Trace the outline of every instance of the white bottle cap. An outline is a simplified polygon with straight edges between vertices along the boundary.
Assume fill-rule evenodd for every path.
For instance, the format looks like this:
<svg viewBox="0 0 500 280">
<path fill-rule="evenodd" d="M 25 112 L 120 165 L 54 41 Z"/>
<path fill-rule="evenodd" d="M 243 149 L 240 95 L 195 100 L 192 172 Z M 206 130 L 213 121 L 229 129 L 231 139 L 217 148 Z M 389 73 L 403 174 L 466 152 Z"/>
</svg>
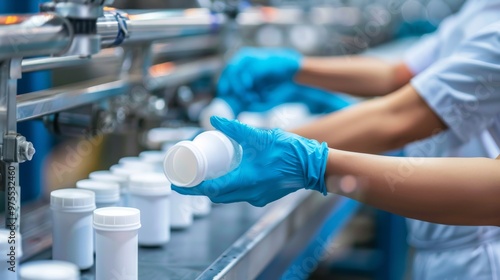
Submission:
<svg viewBox="0 0 500 280">
<path fill-rule="evenodd" d="M 162 163 L 164 159 L 165 153 L 164 151 L 144 151 L 140 153 L 139 156 L 144 162 L 153 163 Z"/>
<path fill-rule="evenodd" d="M 67 212 L 82 212 L 91 211 L 96 208 L 95 203 L 95 194 L 91 191 L 73 188 L 66 189 L 61 189 L 52 191 L 50 195 L 50 199 L 51 209 L 56 210 L 61 210 Z"/>
<path fill-rule="evenodd" d="M 89 178 L 94 180 L 106 182 L 114 182 L 118 183 L 122 187 L 127 183 L 128 179 L 122 176 L 116 175 L 118 174 L 114 174 L 110 171 L 106 170 L 102 170 L 100 171 L 96 171 L 92 172 L 89 174 Z"/>
<path fill-rule="evenodd" d="M 7 254 L 11 253 L 10 252 L 10 247 L 15 245 L 16 249 L 16 258 L 18 258 L 22 257 L 23 253 L 22 248 L 22 238 L 20 233 L 18 232 L 12 231 L 8 229 L 1 229 L 0 232 L 0 261 L 2 261 L 8 257 Z M 9 244 L 9 240 L 12 240 L 15 235 L 16 240 L 16 244 Z M 13 238 L 8 238 L 11 237 Z"/>
<path fill-rule="evenodd" d="M 94 192 L 95 196 L 95 203 L 109 203 L 118 202 L 120 198 L 120 186 L 117 182 L 112 182 L 100 181 L 92 179 L 84 179 L 86 180 L 81 180 L 76 183 L 76 187 L 80 189 L 84 189 L 89 190 Z"/>
<path fill-rule="evenodd" d="M 19 272 L 20 280 L 80 280 L 80 269 L 74 264 L 66 261 L 50 260 L 32 261 L 22 265 Z"/>
<path fill-rule="evenodd" d="M 123 165 L 126 168 L 141 169 L 139 170 L 146 171 L 154 171 L 155 168 L 154 165 L 148 162 L 143 161 L 141 158 L 137 157 L 124 157 L 119 160 L 119 164 Z"/>
<path fill-rule="evenodd" d="M 126 179 L 128 181 L 131 175 L 137 173 L 144 173 L 144 171 L 139 169 L 135 169 L 130 167 L 125 167 L 124 165 L 120 164 L 116 164 L 112 166 L 111 165 L 110 170 L 113 175 L 119 176 Z"/>
<path fill-rule="evenodd" d="M 140 210 L 135 208 L 125 207 L 103 207 L 95 210 L 93 216 L 94 221 L 93 225 L 95 229 L 109 231 L 121 231 L 136 230 L 141 227 L 140 220 Z"/>
<path fill-rule="evenodd" d="M 132 174 L 130 178 L 130 183 L 129 190 L 131 194 L 135 194 L 147 196 L 166 195 L 171 194 L 171 184 L 165 176 L 164 174 L 158 173 L 144 173 L 140 174 Z"/>
</svg>

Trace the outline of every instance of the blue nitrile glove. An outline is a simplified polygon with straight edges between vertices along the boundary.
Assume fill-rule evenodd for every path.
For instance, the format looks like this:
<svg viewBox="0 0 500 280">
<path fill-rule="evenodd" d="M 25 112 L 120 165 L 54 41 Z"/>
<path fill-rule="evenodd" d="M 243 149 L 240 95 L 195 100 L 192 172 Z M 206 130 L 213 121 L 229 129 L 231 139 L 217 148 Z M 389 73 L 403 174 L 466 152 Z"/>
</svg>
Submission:
<svg viewBox="0 0 500 280">
<path fill-rule="evenodd" d="M 284 103 L 301 103 L 307 106 L 312 114 L 322 114 L 334 112 L 344 108 L 356 102 L 353 98 L 346 96 L 342 96 L 335 93 L 327 92 L 321 89 L 315 88 L 294 83 L 293 81 L 283 83 L 268 93 L 268 96 L 265 102 L 256 102 L 249 105 L 246 109 L 246 111 L 255 112 L 264 112 Z M 230 102 L 227 103 L 232 106 Z"/>
<path fill-rule="evenodd" d="M 253 112 L 265 112 L 270 110 L 275 107 L 284 103 L 302 103 L 307 106 L 312 114 L 322 114 L 335 112 L 357 102 L 353 98 L 332 93 L 319 89 L 294 83 L 293 81 L 289 81 L 283 83 L 272 90 L 267 92 L 266 100 L 257 102 L 245 103 L 236 96 L 219 96 L 218 99 L 225 101 L 232 111 L 232 116 L 225 116 L 228 118 L 233 119 L 240 113 L 244 111 Z M 212 115 L 224 116 L 220 110 L 214 111 Z"/>
<path fill-rule="evenodd" d="M 219 78 L 217 89 L 217 94 L 219 97 L 230 96 L 236 96 L 238 100 L 244 104 L 251 104 L 251 103 L 265 100 L 266 93 L 281 83 L 292 80 L 297 71 L 299 70 L 302 58 L 301 54 L 291 49 L 271 48 L 255 48 L 247 47 L 241 49 L 229 62 Z"/>
<path fill-rule="evenodd" d="M 190 188 L 172 186 L 172 189 L 182 194 L 193 195 L 207 195 L 214 203 L 227 203 L 245 201 L 256 206 L 263 206 L 288 194 L 303 188 L 318 191 L 326 195 L 325 173 L 328 154 L 329 150 L 326 144 L 304 138 L 278 129 L 264 130 L 251 127 L 234 120 L 232 121 L 214 116 L 210 119 L 213 126 L 240 144 L 243 150 L 242 162 L 235 170 L 221 177 L 203 182 L 197 186 Z"/>
</svg>

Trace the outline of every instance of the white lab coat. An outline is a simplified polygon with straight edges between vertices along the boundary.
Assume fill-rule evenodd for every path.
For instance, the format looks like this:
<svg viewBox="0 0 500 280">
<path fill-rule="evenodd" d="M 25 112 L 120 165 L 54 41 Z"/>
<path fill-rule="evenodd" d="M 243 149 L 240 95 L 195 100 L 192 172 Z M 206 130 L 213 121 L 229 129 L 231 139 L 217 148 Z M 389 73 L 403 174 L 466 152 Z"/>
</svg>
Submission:
<svg viewBox="0 0 500 280">
<path fill-rule="evenodd" d="M 447 131 L 430 138 L 408 145 L 405 149 L 406 155 L 412 157 L 497 157 L 500 152 L 500 1 L 492 0 L 469 0 L 458 14 L 444 21 L 437 32 L 429 36 L 407 53 L 406 63 L 416 76 L 410 82 L 431 108 L 450 127 Z M 409 244 L 416 248 L 416 253 L 413 268 L 413 278 L 419 280 L 476 279 L 500 280 L 500 227 L 447 226 L 408 219 L 409 231 Z M 464 205 L 464 212 L 471 207 L 481 207 L 481 205 Z"/>
</svg>

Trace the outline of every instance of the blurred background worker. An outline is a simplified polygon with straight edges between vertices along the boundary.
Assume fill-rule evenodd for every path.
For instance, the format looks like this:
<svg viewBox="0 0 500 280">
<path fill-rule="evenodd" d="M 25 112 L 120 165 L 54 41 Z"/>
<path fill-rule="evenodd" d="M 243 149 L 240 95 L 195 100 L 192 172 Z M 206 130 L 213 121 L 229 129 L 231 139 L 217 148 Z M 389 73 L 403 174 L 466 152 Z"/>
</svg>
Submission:
<svg viewBox="0 0 500 280">
<path fill-rule="evenodd" d="M 436 33 L 426 38 L 409 51 L 404 61 L 394 64 L 364 57 L 307 58 L 289 50 L 244 49 L 228 64 L 219 81 L 219 97 L 234 114 L 256 102 L 266 102 L 273 97 L 270 89 L 292 81 L 303 84 L 365 97 L 385 95 L 323 118 L 309 125 L 292 131 L 305 137 L 327 142 L 330 147 L 350 151 L 378 153 L 405 146 L 405 155 L 413 157 L 484 157 L 495 158 L 500 152 L 497 139 L 500 134 L 497 116 L 499 105 L 495 75 L 498 71 L 498 34 L 486 27 L 500 18 L 500 1 L 467 1 L 460 12 L 444 21 Z M 498 279 L 500 272 L 500 228 L 494 227 L 448 226 L 408 219 L 410 244 L 417 249 L 413 267 L 414 279 Z M 264 204 L 295 190 L 297 181 L 283 189 L 279 189 L 265 201 L 256 204 Z M 251 190 L 239 190 L 246 197 L 258 197 L 267 195 L 267 191 L 259 193 Z M 393 183 L 394 188 L 399 181 L 404 182 L 405 178 L 395 177 Z M 305 185 L 314 188 L 318 183 L 309 183 Z M 316 176 L 314 180 L 322 180 Z"/>
</svg>

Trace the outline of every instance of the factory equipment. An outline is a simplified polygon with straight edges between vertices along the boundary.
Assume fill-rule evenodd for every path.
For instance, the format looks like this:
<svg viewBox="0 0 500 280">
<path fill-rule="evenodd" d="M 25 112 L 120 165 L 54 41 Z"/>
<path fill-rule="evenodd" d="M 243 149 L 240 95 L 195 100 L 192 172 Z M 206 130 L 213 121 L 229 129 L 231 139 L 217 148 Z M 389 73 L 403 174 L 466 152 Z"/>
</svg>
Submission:
<svg viewBox="0 0 500 280">
<path fill-rule="evenodd" d="M 161 102 L 149 95 L 151 91 L 166 86 L 179 85 L 203 75 L 213 73 L 220 68 L 221 62 L 216 52 L 211 56 L 177 63 L 167 62 L 153 64 L 154 54 L 186 51 L 186 45 L 199 44 L 190 51 L 218 48 L 218 39 L 225 17 L 221 14 L 214 14 L 204 9 L 195 9 L 184 11 L 126 12 L 104 7 L 114 1 L 56 1 L 43 4 L 42 13 L 31 15 L 8 15 L 0 17 L 0 95 L 1 111 L 0 130 L 3 136 L 0 141 L 1 147 L 3 189 L 6 194 L 5 214 L 6 226 L 14 231 L 18 231 L 20 226 L 20 207 L 19 164 L 34 157 L 35 149 L 27 139 L 16 132 L 17 122 L 30 119 L 44 117 L 53 130 L 59 132 L 84 127 L 93 132 L 109 132 L 116 127 L 122 107 L 115 110 L 113 106 L 103 109 L 101 103 L 111 97 L 126 93 L 134 102 L 126 105 L 142 105 L 149 101 L 157 111 L 162 109 Z M 113 77 L 109 75 L 78 84 L 74 83 L 51 89 L 17 96 L 17 79 L 21 78 L 23 72 L 29 72 L 95 63 L 114 61 L 119 64 L 119 71 Z M 90 104 L 99 104 L 86 111 L 80 107 Z M 120 45 L 124 48 L 104 50 Z M 154 45 L 158 40 L 163 43 Z"/>
<path fill-rule="evenodd" d="M 14 231 L 20 230 L 21 218 L 20 208 L 19 163 L 32 159 L 36 147 L 16 131 L 17 122 L 41 118 L 51 132 L 64 135 L 100 135 L 113 132 L 129 132 L 131 128 L 139 126 L 143 129 L 167 125 L 173 127 L 196 121 L 201 108 L 207 104 L 212 93 L 205 91 L 213 85 L 213 79 L 223 66 L 224 58 L 259 32 L 264 32 L 263 38 L 271 38 L 272 42 L 263 40 L 264 45 L 280 46 L 295 42 L 300 45 L 291 45 L 306 53 L 330 54 L 331 49 L 323 49 L 324 37 L 335 42 L 339 37 L 323 26 L 336 20 L 335 16 L 347 12 L 357 13 L 345 8 L 325 7 L 309 10 L 310 15 L 297 8 L 250 9 L 237 16 L 233 5 L 226 14 L 200 8 L 181 10 L 120 10 L 106 7 L 114 1 L 55 0 L 42 6 L 42 13 L 31 15 L 14 15 L 0 16 L 0 121 L 3 188 L 6 192 L 6 226 L 13 224 Z M 158 279 L 167 272 L 180 277 L 207 279 L 241 279 L 240 275 L 250 278 L 258 277 L 264 271 L 280 275 L 292 267 L 302 276 L 310 272 L 309 253 L 314 252 L 312 261 L 316 262 L 321 256 L 315 253 L 326 250 L 330 235 L 337 233 L 356 210 L 358 204 L 345 198 L 298 192 L 262 209 L 240 204 L 230 205 L 231 212 L 214 208 L 215 214 L 200 222 L 193 222 L 193 231 L 173 235 L 168 252 L 162 252 L 167 260 L 184 261 L 181 266 L 160 268 L 164 259 L 158 258 L 158 254 L 144 249 L 139 249 L 143 261 L 150 263 L 147 279 Z M 46 203 L 36 203 L 28 207 L 23 215 L 26 234 L 23 261 L 46 251 L 52 245 Z M 17 96 L 17 80 L 25 73 L 52 69 L 54 76 L 54 88 Z M 387 27 L 392 23 L 382 16 L 381 27 Z M 214 235 L 214 229 L 225 230 Z M 330 230 L 323 229 L 326 223 Z"/>
</svg>

